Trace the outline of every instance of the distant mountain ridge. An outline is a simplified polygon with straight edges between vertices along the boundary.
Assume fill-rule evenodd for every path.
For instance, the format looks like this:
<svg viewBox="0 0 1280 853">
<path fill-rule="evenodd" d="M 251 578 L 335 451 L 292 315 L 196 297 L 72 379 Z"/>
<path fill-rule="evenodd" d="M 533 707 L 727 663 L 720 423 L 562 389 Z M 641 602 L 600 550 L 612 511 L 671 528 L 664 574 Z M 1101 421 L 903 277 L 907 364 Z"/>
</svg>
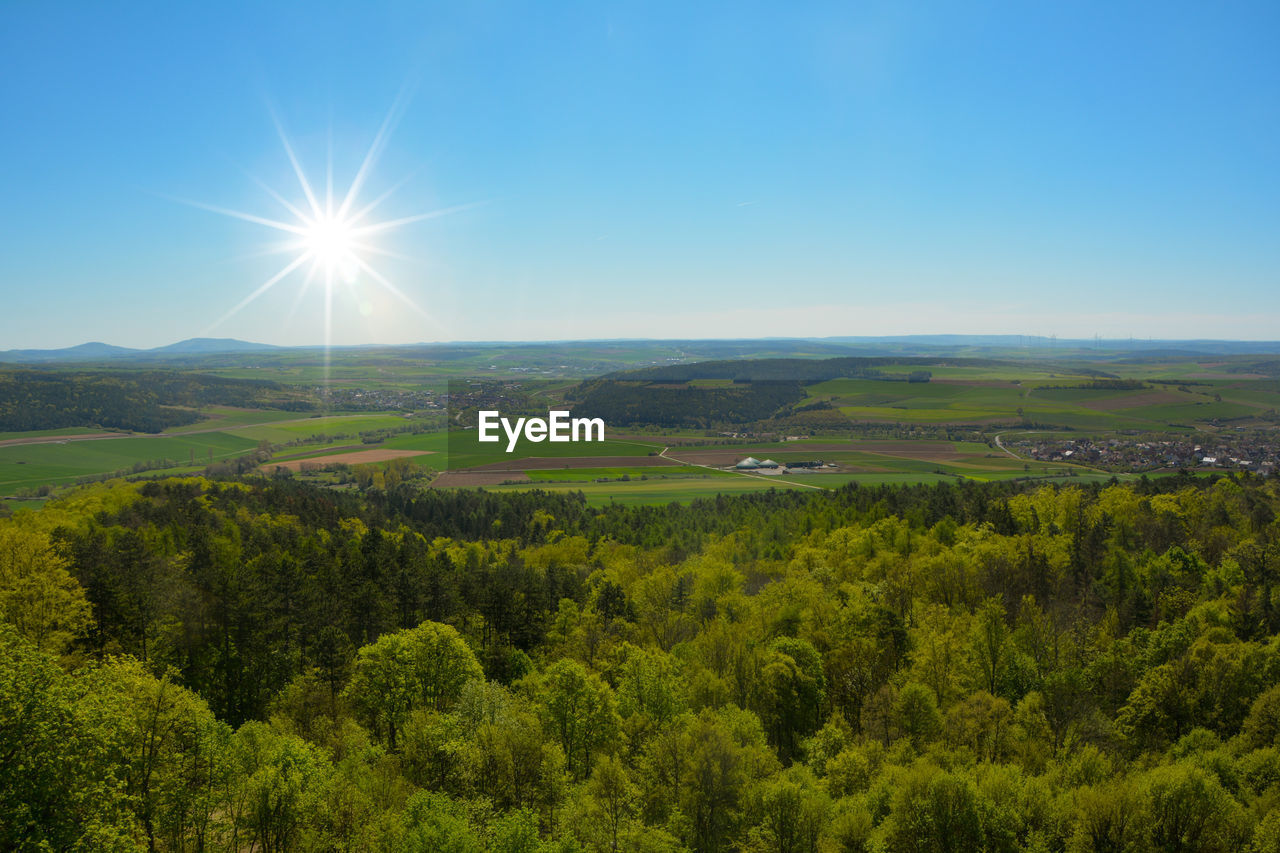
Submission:
<svg viewBox="0 0 1280 853">
<path fill-rule="evenodd" d="M 168 345 L 149 349 L 140 349 L 116 346 L 99 342 L 92 342 L 59 349 L 21 349 L 0 351 L 0 362 L 32 364 L 92 361 L 108 359 L 147 358 L 155 356 L 186 355 L 202 355 L 222 353 L 238 353 L 276 350 L 281 348 L 274 345 L 255 343 L 229 338 L 192 338 Z"/>
<path fill-rule="evenodd" d="M 510 347 L 557 350 L 617 345 L 660 348 L 687 347 L 699 350 L 697 360 L 760 358 L 766 349 L 774 357 L 835 357 L 839 356 L 892 357 L 913 356 L 948 357 L 985 356 L 1005 358 L 1018 353 L 1042 359 L 1061 357 L 1120 362 L 1131 358 L 1280 354 L 1280 341 L 1145 339 L 1074 339 L 1012 335 L 905 335 L 897 336 L 785 337 L 734 339 L 613 339 L 591 338 L 550 341 L 460 341 L 407 344 L 344 345 L 331 347 L 334 351 L 376 350 L 399 351 L 415 357 L 455 358 L 460 351 L 497 350 Z M 65 364 L 106 361 L 143 363 L 195 359 L 205 356 L 312 351 L 321 349 L 319 345 L 281 346 L 251 342 L 230 338 L 192 338 L 169 345 L 147 349 L 123 347 L 95 341 L 59 349 L 16 349 L 0 352 L 0 364 Z"/>
<path fill-rule="evenodd" d="M 244 341 L 230 338 L 192 338 L 176 343 L 146 351 L 152 353 L 179 354 L 198 354 L 257 351 L 280 349 L 278 346 Z"/>
</svg>

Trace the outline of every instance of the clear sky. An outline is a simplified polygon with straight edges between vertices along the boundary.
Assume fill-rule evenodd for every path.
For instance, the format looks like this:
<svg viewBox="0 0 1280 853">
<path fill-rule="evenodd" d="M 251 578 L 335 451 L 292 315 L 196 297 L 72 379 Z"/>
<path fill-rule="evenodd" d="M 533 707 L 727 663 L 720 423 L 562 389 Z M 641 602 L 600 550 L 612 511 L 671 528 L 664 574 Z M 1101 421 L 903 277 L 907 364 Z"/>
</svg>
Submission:
<svg viewBox="0 0 1280 853">
<path fill-rule="evenodd" d="M 272 120 L 276 116 L 322 196 L 330 150 L 336 189 L 350 183 L 396 100 L 400 116 L 359 196 L 363 202 L 404 181 L 367 221 L 461 208 L 368 237 L 389 255 L 361 255 L 421 310 L 413 310 L 359 267 L 335 276 L 331 338 L 338 343 L 634 337 L 719 337 L 960 333 L 1054 334 L 1066 336 L 1280 339 L 1280 4 L 1179 2 L 747 3 L 630 2 L 288 3 L 14 2 L 0 4 L 0 348 L 65 346 L 91 340 L 145 348 L 201 334 L 291 345 L 323 341 L 323 274 L 303 293 L 307 262 L 237 314 L 221 319 L 294 257 L 262 253 L 290 235 L 177 201 L 183 199 L 290 222 L 295 218 L 259 181 L 305 211 L 306 202 Z"/>
</svg>

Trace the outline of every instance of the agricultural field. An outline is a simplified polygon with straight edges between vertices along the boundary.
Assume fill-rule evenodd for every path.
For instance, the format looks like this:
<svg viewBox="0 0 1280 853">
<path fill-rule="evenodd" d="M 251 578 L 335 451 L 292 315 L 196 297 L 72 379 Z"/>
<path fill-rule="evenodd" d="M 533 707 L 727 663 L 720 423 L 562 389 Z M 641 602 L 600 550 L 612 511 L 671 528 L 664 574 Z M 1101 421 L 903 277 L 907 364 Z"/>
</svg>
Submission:
<svg viewBox="0 0 1280 853">
<path fill-rule="evenodd" d="M 598 445 L 523 445 L 525 453 L 529 447 L 556 447 L 562 452 L 555 456 L 521 455 L 521 447 L 510 458 L 494 462 L 486 461 L 505 453 L 461 457 L 436 481 L 439 487 L 471 486 L 507 490 L 581 490 L 591 503 L 608 503 L 611 498 L 635 502 L 678 501 L 771 488 L 831 489 L 852 481 L 871 484 L 978 480 L 1093 478 L 1110 476 L 1083 466 L 1021 460 L 984 443 L 956 441 L 826 440 L 756 442 L 733 445 L 698 443 L 698 437 L 688 435 L 671 437 L 653 436 L 654 445 L 634 441 L 630 465 L 626 456 L 607 456 L 603 453 L 627 446 L 627 442 L 605 442 Z M 780 463 L 821 462 L 823 467 L 811 470 L 728 470 L 746 456 L 768 458 Z M 598 447 L 599 454 L 571 456 L 567 451 Z"/>
<path fill-rule="evenodd" d="M 291 414 L 293 419 L 301 419 L 306 417 L 295 413 L 286 413 L 273 409 L 248 409 L 218 406 L 206 408 L 203 412 L 203 419 L 195 423 L 165 430 L 167 434 L 174 435 L 223 430 L 279 422 L 285 414 Z"/>
<path fill-rule="evenodd" d="M 735 479 L 734 473 L 686 465 L 671 465 L 667 466 L 633 467 L 581 468 L 533 469 L 525 471 L 526 476 L 535 483 L 581 483 L 636 480 Z"/>
<path fill-rule="evenodd" d="M 1229 436 L 1244 428 L 1264 436 L 1280 422 L 1280 383 L 1255 356 L 1135 358 L 1120 353 L 986 354 L 981 358 L 875 360 L 875 369 L 854 377 L 801 382 L 803 399 L 778 411 L 779 423 L 693 429 L 652 424 L 611 424 L 605 442 L 524 444 L 513 454 L 505 453 L 506 441 L 480 444 L 474 430 L 443 430 L 446 414 L 440 404 L 452 379 L 518 389 L 527 402 L 568 407 L 580 379 L 625 370 L 673 365 L 693 377 L 662 385 L 718 394 L 735 389 L 736 378 L 696 376 L 702 358 L 772 355 L 774 362 L 734 361 L 748 371 L 755 362 L 778 369 L 777 357 L 820 359 L 840 354 L 820 346 L 749 350 L 739 346 L 623 343 L 335 351 L 327 368 L 319 350 L 296 350 L 190 359 L 172 367 L 230 379 L 261 379 L 280 383 L 285 393 L 315 401 L 314 412 L 211 404 L 194 409 L 201 419 L 154 434 L 133 434 L 87 426 L 0 434 L 0 497 L 39 495 L 91 476 L 199 472 L 208 465 L 257 454 L 252 468 L 267 474 L 281 468 L 321 481 L 349 483 L 341 471 L 324 474 L 317 468 L 408 465 L 414 477 L 439 487 L 581 490 L 590 501 L 663 502 L 771 488 L 830 489 L 851 481 L 867 484 L 1011 479 L 1088 480 L 1123 472 L 1027 453 L 1025 439 L 1069 441 L 1142 435 Z M 726 471 L 746 455 L 785 463 L 821 461 L 822 468 L 790 473 Z M 829 417 L 810 428 L 785 417 L 814 410 Z M 1020 453 L 998 444 L 1001 435 L 1024 445 Z M 398 410 L 370 410 L 376 401 L 390 401 Z M 356 403 L 356 411 L 332 408 L 341 402 Z"/>
<path fill-rule="evenodd" d="M 1126 430 L 1165 431 L 1199 423 L 1212 423 L 1257 417 L 1280 408 L 1280 389 L 1252 380 L 1216 380 L 1195 385 L 1159 385 L 1130 390 L 1090 387 L 1088 377 L 1026 378 L 1016 380 L 936 378 L 927 383 L 900 383 L 842 378 L 807 387 L 810 398 L 828 403 L 855 422 L 942 424 L 995 424 L 1021 420 L 1080 430 Z"/>
<path fill-rule="evenodd" d="M 23 490 L 48 485 L 56 487 L 74 484 L 81 477 L 116 472 L 131 473 L 135 465 L 168 461 L 174 465 L 199 464 L 226 460 L 254 449 L 258 442 L 232 433 L 216 432 L 189 436 L 138 436 L 0 446 L 0 494 L 10 495 Z"/>
<path fill-rule="evenodd" d="M 512 491 L 536 489 L 548 492 L 582 492 L 589 506 L 599 506 L 614 503 L 628 505 L 687 503 L 698 499 L 741 494 L 749 492 L 766 491 L 771 488 L 801 488 L 787 482 L 772 482 L 742 477 L 730 481 L 720 480 L 651 481 L 620 483 L 546 483 L 535 485 L 501 485 L 484 487 L 493 491 Z"/>
<path fill-rule="evenodd" d="M 410 425 L 411 419 L 395 414 L 361 414 L 300 417 L 293 413 L 286 419 L 280 419 L 282 414 L 277 412 L 277 420 L 255 423 L 232 428 L 236 434 L 258 441 L 265 441 L 275 444 L 316 436 L 347 436 L 359 442 L 358 434 L 362 432 L 388 429 Z"/>
<path fill-rule="evenodd" d="M 612 439 L 606 434 L 606 440 L 595 442 L 561 443 L 543 442 L 535 444 L 522 442 L 515 457 L 506 452 L 506 439 L 496 442 L 479 442 L 476 430 L 451 430 L 448 434 L 448 454 L 450 471 L 489 466 L 506 467 L 516 459 L 587 459 L 603 457 L 630 457 L 645 458 L 660 452 L 665 446 L 657 436 L 650 440 Z"/>
<path fill-rule="evenodd" d="M 208 419 L 159 434 L 128 434 L 80 429 L 8 434 L 0 442 L 0 496 L 12 495 L 44 486 L 64 487 L 86 477 L 162 471 L 175 474 L 201 471 L 207 464 L 227 461 L 256 450 L 265 443 L 275 448 L 271 458 L 285 461 L 338 454 L 360 454 L 371 449 L 360 440 L 359 432 L 402 428 L 410 422 L 398 413 L 300 417 L 298 413 L 273 410 L 212 410 Z M 291 446 L 287 443 L 324 435 L 332 439 Z M 433 447 L 398 447 L 406 451 L 434 451 Z M 391 441 L 415 438 L 420 436 L 395 436 Z M 352 462 L 368 462 L 357 456 Z"/>
<path fill-rule="evenodd" d="M 59 439 L 74 435 L 81 435 L 98 434 L 105 435 L 112 434 L 112 431 L 93 427 L 65 427 L 56 429 L 0 432 L 0 447 L 7 443 L 26 443 L 36 438 Z"/>
</svg>

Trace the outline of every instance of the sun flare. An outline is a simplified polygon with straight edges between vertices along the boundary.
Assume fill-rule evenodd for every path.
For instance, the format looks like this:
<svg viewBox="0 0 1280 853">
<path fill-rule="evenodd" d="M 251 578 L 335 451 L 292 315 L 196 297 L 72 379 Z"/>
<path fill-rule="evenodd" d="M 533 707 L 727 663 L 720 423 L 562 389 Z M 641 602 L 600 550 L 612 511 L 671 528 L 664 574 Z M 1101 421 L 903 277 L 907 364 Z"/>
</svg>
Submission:
<svg viewBox="0 0 1280 853">
<path fill-rule="evenodd" d="M 179 200 L 197 207 L 256 224 L 290 235 L 288 239 L 268 251 L 291 255 L 291 260 L 209 327 L 211 332 L 281 282 L 291 277 L 301 281 L 294 303 L 295 310 L 316 281 L 322 286 L 324 311 L 324 345 L 327 352 L 331 345 L 335 288 L 355 289 L 364 279 L 377 285 L 437 329 L 440 324 L 372 264 L 372 256 L 404 258 L 375 244 L 378 236 L 403 226 L 475 206 L 470 204 L 390 219 L 372 219 L 374 211 L 404 184 L 404 180 L 362 205 L 357 201 L 403 106 L 399 101 L 388 114 L 345 193 L 334 194 L 332 161 L 328 163 L 323 193 L 317 192 L 317 184 L 310 180 L 280 123 L 276 121 L 277 132 L 297 181 L 301 198 L 291 199 L 261 181 L 257 181 L 266 194 L 289 215 L 264 216 L 193 201 Z"/>
<path fill-rule="evenodd" d="M 310 220 L 305 224 L 302 242 L 304 249 L 327 274 L 347 274 L 354 265 L 357 244 L 355 223 L 331 214 Z"/>
</svg>

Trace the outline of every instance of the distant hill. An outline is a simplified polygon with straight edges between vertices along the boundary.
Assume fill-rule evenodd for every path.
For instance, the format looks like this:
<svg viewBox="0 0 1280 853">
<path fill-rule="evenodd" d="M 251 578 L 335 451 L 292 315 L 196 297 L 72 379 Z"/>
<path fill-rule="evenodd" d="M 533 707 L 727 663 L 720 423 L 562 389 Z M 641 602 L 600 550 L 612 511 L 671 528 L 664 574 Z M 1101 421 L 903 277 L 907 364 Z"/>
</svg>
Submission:
<svg viewBox="0 0 1280 853">
<path fill-rule="evenodd" d="M 12 350 L 0 352 L 0 361 L 30 363 L 56 361 L 84 361 L 125 356 L 141 352 L 140 350 L 116 346 L 98 342 L 90 342 L 67 348 L 47 350 L 34 349 Z"/>
<path fill-rule="evenodd" d="M 38 363 L 67 363 L 123 359 L 144 359 L 155 356 L 184 355 L 201 355 L 221 353 L 236 353 L 280 349 L 272 345 L 248 342 L 235 339 L 193 338 L 165 346 L 151 349 L 138 349 L 116 346 L 98 342 L 92 342 L 60 349 L 32 349 L 12 350 L 0 352 L 0 362 L 33 364 Z"/>
<path fill-rule="evenodd" d="M 249 342 L 228 338 L 193 338 L 169 345 L 144 351 L 149 354 L 200 354 L 246 352 L 279 349 L 278 346 Z"/>
<path fill-rule="evenodd" d="M 1073 360 L 1123 363 L 1127 361 L 1166 357 L 1280 355 L 1280 342 L 1204 340 L 1086 340 L 1007 335 L 908 335 L 904 336 L 862 337 L 727 339 L 610 339 L 522 342 L 443 342 L 401 345 L 333 346 L 334 352 L 397 353 L 404 357 L 461 362 L 470 359 L 519 359 L 525 366 L 558 367 L 567 358 L 586 359 L 592 373 L 601 374 L 619 366 L 659 365 L 670 362 L 781 358 L 820 359 L 854 355 L 865 358 L 987 358 L 1048 361 Z M 35 364 L 65 364 L 101 361 L 189 365 L 211 355 L 233 359 L 237 355 L 317 351 L 319 346 L 284 347 L 229 338 L 194 338 L 151 349 L 137 349 L 94 342 L 61 349 L 18 349 L 0 352 L 0 363 Z"/>
<path fill-rule="evenodd" d="M 903 345 L 919 347 L 979 347 L 988 348 L 1125 353 L 1140 353 L 1145 356 L 1223 354 L 1268 354 L 1280 351 L 1280 342 L 1206 339 L 1083 339 L 1057 338 L 1034 335 L 934 335 L 869 336 L 834 336 L 818 340 L 849 345 Z"/>
<path fill-rule="evenodd" d="M 762 382 L 797 381 L 805 384 L 840 378 L 857 378 L 896 381 L 928 382 L 929 367 L 939 366 L 962 367 L 986 367 L 1015 366 L 1016 362 L 992 359 L 941 357 L 838 357 L 825 359 L 776 358 L 743 360 L 719 360 L 649 367 L 615 372 L 600 378 L 582 383 L 584 387 L 598 381 L 685 383 L 696 380 L 731 380 L 735 382 Z M 1112 374 L 1086 367 L 1074 367 L 1072 372 L 1092 375 L 1101 378 L 1117 378 Z M 893 366 L 916 368 L 911 379 L 905 374 L 886 374 L 879 369 Z"/>
</svg>

